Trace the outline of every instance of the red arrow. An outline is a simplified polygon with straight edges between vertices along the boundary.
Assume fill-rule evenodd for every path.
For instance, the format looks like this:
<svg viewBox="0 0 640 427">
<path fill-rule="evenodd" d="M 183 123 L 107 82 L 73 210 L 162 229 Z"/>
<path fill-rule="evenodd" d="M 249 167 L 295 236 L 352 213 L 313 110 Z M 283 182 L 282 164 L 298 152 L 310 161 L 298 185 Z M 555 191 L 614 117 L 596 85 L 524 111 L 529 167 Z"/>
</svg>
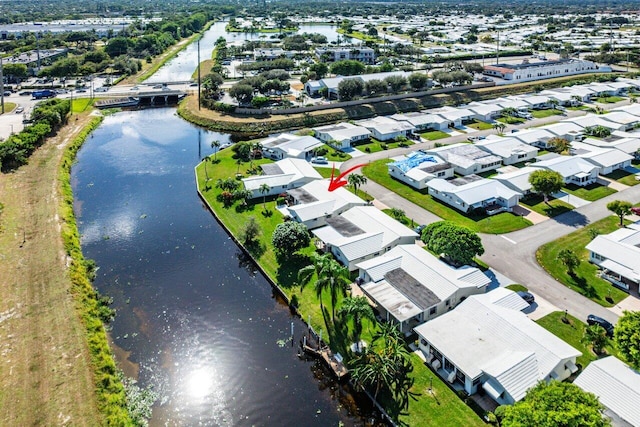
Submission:
<svg viewBox="0 0 640 427">
<path fill-rule="evenodd" d="M 336 178 L 334 178 L 335 164 L 333 167 L 331 176 L 328 190 L 331 192 L 339 188 L 348 184 L 348 180 L 343 180 L 344 177 L 353 171 L 359 168 L 366 166 L 366 164 L 361 164 L 352 167 L 342 173 Z"/>
</svg>

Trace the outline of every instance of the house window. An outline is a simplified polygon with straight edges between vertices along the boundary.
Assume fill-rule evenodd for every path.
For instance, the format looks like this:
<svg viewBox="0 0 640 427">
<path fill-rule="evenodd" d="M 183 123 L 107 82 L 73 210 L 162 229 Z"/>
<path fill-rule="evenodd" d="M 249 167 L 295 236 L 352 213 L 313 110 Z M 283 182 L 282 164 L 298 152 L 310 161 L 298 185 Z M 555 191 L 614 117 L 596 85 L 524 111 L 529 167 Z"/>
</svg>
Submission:
<svg viewBox="0 0 640 427">
<path fill-rule="evenodd" d="M 480 377 L 479 377 L 473 380 L 473 386 L 475 387 L 479 385 L 481 381 Z"/>
<path fill-rule="evenodd" d="M 427 341 L 423 338 L 420 339 L 420 344 L 423 346 L 427 346 Z"/>
<path fill-rule="evenodd" d="M 429 309 L 429 315 L 433 315 L 436 314 L 437 310 L 437 308 L 438 307 L 434 306 Z"/>
<path fill-rule="evenodd" d="M 448 308 L 450 305 L 450 300 L 446 300 L 445 303 L 445 304 Z"/>
</svg>

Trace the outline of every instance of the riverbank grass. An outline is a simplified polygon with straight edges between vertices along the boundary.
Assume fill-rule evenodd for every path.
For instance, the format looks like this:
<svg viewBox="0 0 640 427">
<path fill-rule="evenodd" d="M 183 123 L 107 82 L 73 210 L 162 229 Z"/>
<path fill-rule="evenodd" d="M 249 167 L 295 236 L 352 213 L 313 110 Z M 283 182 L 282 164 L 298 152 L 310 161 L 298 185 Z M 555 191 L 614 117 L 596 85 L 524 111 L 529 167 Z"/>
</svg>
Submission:
<svg viewBox="0 0 640 427">
<path fill-rule="evenodd" d="M 426 190 L 418 191 L 403 183 L 392 178 L 388 173 L 386 164 L 390 161 L 388 158 L 372 162 L 363 168 L 363 174 L 369 179 L 376 182 L 388 189 L 445 220 L 451 221 L 477 232 L 496 234 L 500 234 L 522 229 L 533 224 L 525 218 L 505 212 L 491 216 L 468 216 L 432 198 Z"/>
<path fill-rule="evenodd" d="M 588 261 L 589 254 L 585 247 L 596 234 L 607 234 L 618 229 L 619 218 L 612 215 L 544 245 L 539 248 L 536 255 L 539 264 L 554 278 L 575 291 L 606 307 L 610 307 L 616 304 L 629 295 L 608 282 L 598 276 L 598 268 Z M 569 275 L 565 266 L 559 261 L 558 254 L 564 249 L 568 249 L 577 254 L 581 261 L 573 276 Z"/>
</svg>

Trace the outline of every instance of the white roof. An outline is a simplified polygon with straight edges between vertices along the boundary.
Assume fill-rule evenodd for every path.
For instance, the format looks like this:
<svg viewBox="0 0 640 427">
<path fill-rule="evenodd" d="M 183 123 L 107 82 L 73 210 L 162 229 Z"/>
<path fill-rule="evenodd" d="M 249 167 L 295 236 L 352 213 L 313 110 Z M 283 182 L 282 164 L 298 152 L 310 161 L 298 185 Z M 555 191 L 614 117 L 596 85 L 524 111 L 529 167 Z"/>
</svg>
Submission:
<svg viewBox="0 0 640 427">
<path fill-rule="evenodd" d="M 295 213 L 298 218 L 303 222 L 315 218 L 326 216 L 342 209 L 348 205 L 365 205 L 366 202 L 343 187 L 338 188 L 333 191 L 329 191 L 328 186 L 329 180 L 317 180 L 307 183 L 295 191 L 304 191 L 317 200 L 309 203 L 299 204 L 288 207 L 288 210 Z"/>
<path fill-rule="evenodd" d="M 504 109 L 509 108 L 513 108 L 517 109 L 522 108 L 528 108 L 530 105 L 526 102 L 522 100 L 518 99 L 504 99 L 506 100 L 502 100 L 497 103 L 500 107 Z"/>
<path fill-rule="evenodd" d="M 639 117 L 629 113 L 622 111 L 614 111 L 598 116 L 605 120 L 611 121 L 615 123 L 627 125 L 637 123 L 640 119 Z"/>
<path fill-rule="evenodd" d="M 448 122 L 448 120 L 438 115 L 421 112 L 408 112 L 410 113 L 399 114 L 395 114 L 390 117 L 398 121 L 405 121 L 409 123 L 414 126 L 426 125 L 438 123 L 444 123 Z"/>
<path fill-rule="evenodd" d="M 587 367 L 575 380 L 574 384 L 586 391 L 595 394 L 603 405 L 608 408 L 625 421 L 634 426 L 640 426 L 640 374 L 615 357 L 610 356 L 591 362 Z"/>
<path fill-rule="evenodd" d="M 497 175 L 492 178 L 499 181 L 503 183 L 508 182 L 516 188 L 521 192 L 524 193 L 531 190 L 532 186 L 529 181 L 529 177 L 532 172 L 538 169 L 528 166 L 519 169 L 515 171 L 507 173 L 502 173 Z"/>
<path fill-rule="evenodd" d="M 571 93 L 559 91 L 560 90 L 546 90 L 539 93 L 542 95 L 546 95 L 550 98 L 552 98 L 556 99 L 561 102 L 566 102 L 571 101 L 572 95 Z"/>
<path fill-rule="evenodd" d="M 405 121 L 397 121 L 392 118 L 383 116 L 378 116 L 373 118 L 359 121 L 357 123 L 358 125 L 366 128 L 372 131 L 375 130 L 381 134 L 385 134 L 408 130 L 411 131 L 415 129 L 415 127 L 409 123 Z"/>
<path fill-rule="evenodd" d="M 599 149 L 588 144 L 580 144 L 592 148 L 587 152 L 578 154 L 579 157 L 583 158 L 599 167 L 604 168 L 614 166 L 629 161 L 633 160 L 634 157 L 617 149 Z M 572 147 L 576 147 L 578 145 L 572 142 Z"/>
<path fill-rule="evenodd" d="M 538 149 L 522 142 L 512 137 L 500 137 L 491 135 L 491 136 L 484 140 L 478 141 L 474 144 L 492 154 L 494 154 L 502 158 L 508 158 L 515 154 L 522 154 L 537 153 Z"/>
<path fill-rule="evenodd" d="M 337 141 L 341 141 L 345 139 L 351 139 L 352 137 L 365 136 L 370 136 L 370 131 L 363 127 L 354 125 L 350 123 L 346 122 L 336 124 L 312 128 L 315 132 L 319 132 L 328 134 L 331 138 Z"/>
<path fill-rule="evenodd" d="M 356 206 L 344 212 L 339 216 L 360 229 L 362 233 L 349 236 L 341 233 L 329 225 L 311 231 L 322 241 L 340 249 L 347 259 L 351 261 L 378 251 L 403 237 L 419 237 L 416 233 L 399 222 L 373 206 Z"/>
<path fill-rule="evenodd" d="M 569 177 L 584 173 L 590 174 L 594 169 L 598 169 L 598 167 L 587 161 L 577 156 L 558 156 L 547 160 L 540 161 L 530 165 L 535 168 L 542 168 L 559 172 L 565 179 Z"/>
<path fill-rule="evenodd" d="M 477 102 L 479 103 L 470 103 L 466 108 L 472 112 L 476 114 L 484 115 L 497 113 L 503 109 L 496 105 L 485 104 Z"/>
<path fill-rule="evenodd" d="M 525 143 L 529 144 L 533 144 L 537 142 L 545 142 L 552 138 L 556 136 L 549 131 L 543 128 L 531 128 L 523 130 L 511 135 L 511 137 L 515 138 Z"/>
<path fill-rule="evenodd" d="M 533 105 L 544 104 L 548 103 L 550 96 L 545 96 L 547 95 L 539 94 L 541 95 L 536 95 L 522 96 L 521 100 L 533 106 Z"/>
<path fill-rule="evenodd" d="M 426 183 L 428 187 L 438 191 L 455 195 L 466 204 L 471 205 L 487 200 L 499 197 L 506 199 L 521 194 L 503 185 L 501 182 L 495 180 L 482 178 L 463 185 L 456 185 L 447 180 L 435 178 Z"/>
<path fill-rule="evenodd" d="M 607 261 L 611 261 L 607 268 L 623 274 L 631 279 L 640 281 L 640 231 L 628 228 L 623 228 L 606 235 L 599 235 L 586 246 L 586 249 L 607 258 Z"/>
<path fill-rule="evenodd" d="M 470 117 L 474 115 L 474 112 L 469 109 L 457 108 L 458 109 L 446 110 L 442 111 L 442 109 L 436 110 L 430 110 L 434 113 L 448 120 L 453 121 Z"/>
<path fill-rule="evenodd" d="M 601 116 L 593 114 L 589 114 L 579 117 L 571 118 L 563 120 L 563 122 L 571 123 L 579 126 L 583 128 L 591 127 L 596 126 L 602 126 L 611 129 L 618 129 L 620 126 L 620 124 L 605 120 Z"/>
<path fill-rule="evenodd" d="M 581 355 L 580 352 L 534 322 L 519 310 L 504 307 L 492 302 L 492 291 L 486 294 L 470 296 L 453 310 L 415 328 L 416 332 L 430 343 L 448 359 L 470 378 L 476 378 L 485 373 L 493 376 L 497 381 L 490 380 L 508 392 L 516 402 L 523 398 L 527 390 L 541 380 L 547 379 L 553 370 L 561 363 Z"/>
<path fill-rule="evenodd" d="M 544 126 L 540 128 L 552 133 L 556 136 L 562 137 L 566 137 L 570 135 L 581 135 L 583 132 L 583 128 L 574 123 L 566 122 L 560 122 Z"/>
<path fill-rule="evenodd" d="M 285 152 L 292 157 L 296 157 L 305 152 L 308 152 L 316 148 L 323 146 L 323 142 L 311 136 L 299 136 L 286 133 L 264 139 L 261 143 L 264 149 L 274 149 L 276 148 Z"/>
<path fill-rule="evenodd" d="M 633 115 L 638 116 L 640 117 L 640 104 L 629 104 L 631 105 L 626 105 L 614 108 L 613 111 L 623 111 Z"/>
<path fill-rule="evenodd" d="M 275 187 L 288 184 L 303 179 L 308 179 L 321 180 L 322 176 L 307 162 L 301 159 L 296 159 L 286 158 L 274 163 L 279 167 L 281 173 L 270 175 L 261 175 L 248 177 L 242 179 L 246 190 L 254 191 L 259 189 L 262 184 L 266 184 L 270 187 Z"/>
<path fill-rule="evenodd" d="M 362 285 L 363 290 L 401 322 L 439 303 L 436 301 L 426 304 L 420 297 L 426 294 L 434 294 L 441 302 L 454 297 L 459 289 L 468 288 L 478 289 L 488 285 L 492 281 L 477 268 L 466 266 L 456 269 L 442 262 L 425 250 L 417 245 L 399 245 L 383 255 L 360 263 L 356 266 L 368 274 L 372 281 Z M 388 273 L 399 269 L 403 270 L 425 289 L 421 289 L 397 287 L 384 276 Z"/>
<path fill-rule="evenodd" d="M 436 154 L 445 160 L 455 165 L 465 168 L 467 168 L 476 164 L 484 165 L 503 161 L 500 157 L 488 153 L 471 144 L 458 143 L 430 149 L 426 152 L 429 154 Z"/>
</svg>

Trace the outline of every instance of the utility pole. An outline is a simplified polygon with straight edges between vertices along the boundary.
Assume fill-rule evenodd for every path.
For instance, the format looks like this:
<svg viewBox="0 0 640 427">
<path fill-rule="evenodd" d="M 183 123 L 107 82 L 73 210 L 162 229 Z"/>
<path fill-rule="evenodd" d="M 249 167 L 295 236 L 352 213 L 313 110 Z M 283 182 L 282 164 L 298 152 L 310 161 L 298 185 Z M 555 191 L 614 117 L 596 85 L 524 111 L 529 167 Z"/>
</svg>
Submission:
<svg viewBox="0 0 640 427">
<path fill-rule="evenodd" d="M 3 67 L 2 56 L 0 56 L 0 98 L 1 110 L 1 114 L 5 114 L 4 93 L 4 84 Z"/>
<path fill-rule="evenodd" d="M 201 72 L 200 51 L 200 42 L 201 36 L 200 38 L 199 36 L 197 45 L 198 55 L 198 60 L 197 58 L 198 64 L 198 68 L 197 66 L 198 74 L 198 109 L 201 110 Z"/>
<path fill-rule="evenodd" d="M 499 58 L 500 40 L 500 33 L 498 30 L 497 35 L 497 42 L 496 59 L 496 65 L 500 64 L 499 63 Z"/>
</svg>

